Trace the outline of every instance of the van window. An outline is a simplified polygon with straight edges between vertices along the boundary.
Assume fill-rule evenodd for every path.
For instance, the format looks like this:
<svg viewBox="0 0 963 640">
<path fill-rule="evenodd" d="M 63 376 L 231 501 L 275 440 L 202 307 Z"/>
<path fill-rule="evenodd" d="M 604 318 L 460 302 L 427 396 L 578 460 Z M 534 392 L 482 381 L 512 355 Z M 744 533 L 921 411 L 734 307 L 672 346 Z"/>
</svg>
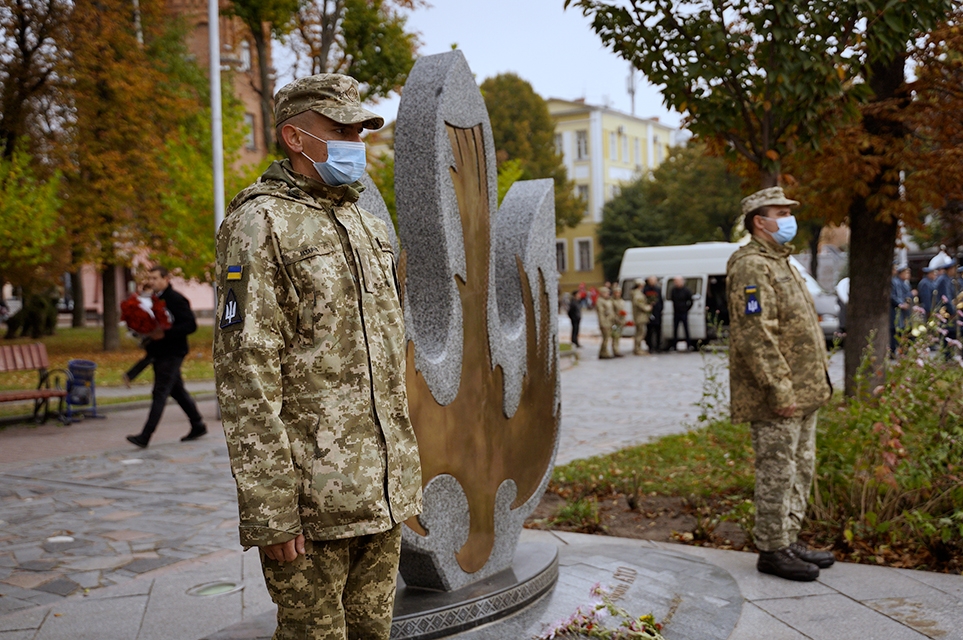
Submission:
<svg viewBox="0 0 963 640">
<path fill-rule="evenodd" d="M 703 281 L 701 277 L 687 277 L 685 280 L 685 285 L 693 295 L 703 295 L 702 287 Z M 665 298 L 669 299 L 672 291 L 675 287 L 674 281 L 674 277 L 665 278 Z"/>
</svg>

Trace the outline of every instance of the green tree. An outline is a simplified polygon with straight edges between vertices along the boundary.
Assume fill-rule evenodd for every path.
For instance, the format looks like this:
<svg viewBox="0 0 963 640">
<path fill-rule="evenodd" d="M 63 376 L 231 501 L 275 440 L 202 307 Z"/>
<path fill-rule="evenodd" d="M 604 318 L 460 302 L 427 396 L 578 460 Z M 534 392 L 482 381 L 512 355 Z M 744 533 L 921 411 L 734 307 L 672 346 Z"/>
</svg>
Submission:
<svg viewBox="0 0 963 640">
<path fill-rule="evenodd" d="M 555 128 L 545 100 L 535 92 L 530 83 L 512 73 L 505 73 L 485 80 L 480 87 L 488 110 L 494 137 L 498 169 L 507 161 L 516 161 L 520 163 L 521 172 L 518 179 L 552 178 L 555 183 L 555 207 L 557 232 L 566 227 L 574 227 L 583 219 L 587 204 L 575 194 L 574 182 L 569 180 L 561 157 L 555 150 Z"/>
<path fill-rule="evenodd" d="M 375 184 L 382 196 L 396 231 L 398 230 L 398 225 L 395 192 L 394 187 L 394 158 L 392 154 L 387 153 L 383 153 L 372 160 L 369 172 L 369 176 Z"/>
<path fill-rule="evenodd" d="M 296 56 L 296 72 L 313 75 L 320 73 L 343 73 L 356 78 L 361 85 L 362 101 L 385 97 L 391 92 L 400 89 L 413 65 L 420 44 L 416 33 L 406 30 L 407 12 L 425 4 L 420 0 L 307 0 L 301 6 L 295 17 L 295 28 L 288 39 Z"/>
<path fill-rule="evenodd" d="M 62 253 L 63 229 L 59 222 L 60 199 L 58 195 L 60 184 L 60 175 L 56 173 L 48 179 L 38 177 L 32 167 L 32 159 L 24 150 L 16 149 L 10 154 L 0 154 L 0 272 L 11 281 L 28 288 L 51 283 L 51 265 L 62 262 L 56 258 Z"/>
<path fill-rule="evenodd" d="M 232 0 L 225 13 L 238 17 L 243 22 L 250 32 L 255 45 L 259 82 L 254 88 L 259 95 L 261 114 L 262 135 L 266 149 L 273 149 L 275 145 L 274 135 L 273 106 L 274 86 L 268 52 L 268 48 L 272 37 L 281 38 L 291 30 L 299 5 L 299 0 Z"/>
<path fill-rule="evenodd" d="M 735 227 L 740 217 L 740 178 L 727 170 L 726 163 L 720 158 L 707 155 L 703 144 L 691 143 L 685 147 L 673 149 L 666 161 L 654 170 L 651 177 L 644 177 L 626 187 L 604 206 L 602 222 L 597 230 L 601 247 L 600 260 L 607 279 L 616 279 L 624 251 L 630 247 L 680 245 L 709 241 L 730 241 Z"/>
<path fill-rule="evenodd" d="M 661 85 L 665 104 L 687 114 L 687 126 L 696 134 L 743 159 L 758 172 L 760 186 L 778 185 L 784 158 L 798 149 L 819 148 L 849 119 L 860 119 L 865 135 L 859 143 L 859 187 L 850 193 L 846 215 L 852 230 L 851 256 L 853 286 L 847 330 L 847 388 L 850 392 L 863 346 L 872 335 L 877 359 L 871 381 L 881 380 L 888 328 L 887 288 L 899 217 L 907 212 L 900 199 L 900 168 L 887 151 L 886 139 L 904 139 L 906 131 L 894 115 L 894 98 L 906 97 L 904 71 L 908 45 L 945 17 L 954 4 L 951 0 L 922 0 L 912 3 L 889 0 L 807 0 L 803 2 L 743 0 L 628 1 L 565 0 L 565 6 L 577 6 L 587 15 L 604 43 L 645 73 L 652 84 Z M 872 97 L 871 109 L 858 110 L 859 101 Z"/>
</svg>

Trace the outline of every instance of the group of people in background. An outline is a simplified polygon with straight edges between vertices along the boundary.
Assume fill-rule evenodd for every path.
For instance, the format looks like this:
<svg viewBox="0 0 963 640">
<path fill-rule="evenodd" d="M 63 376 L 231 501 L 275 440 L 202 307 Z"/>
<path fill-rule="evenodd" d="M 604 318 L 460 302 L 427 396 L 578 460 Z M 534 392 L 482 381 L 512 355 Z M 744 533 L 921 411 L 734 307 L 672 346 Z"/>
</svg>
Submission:
<svg viewBox="0 0 963 640">
<path fill-rule="evenodd" d="M 952 352 L 945 346 L 960 338 L 960 310 L 963 306 L 963 268 L 952 258 L 941 250 L 923 269 L 923 276 L 914 291 L 910 283 L 911 271 L 909 266 L 905 264 L 894 266 L 890 295 L 890 352 L 897 355 L 899 337 L 912 329 L 917 322 L 932 319 L 940 326 L 943 346 L 948 358 Z"/>
<path fill-rule="evenodd" d="M 600 360 L 622 357 L 619 347 L 623 329 L 628 324 L 630 312 L 632 323 L 635 329 L 633 340 L 633 355 L 644 355 L 662 351 L 662 325 L 665 302 L 662 295 L 661 284 L 657 277 L 651 276 L 645 280 L 637 279 L 631 290 L 624 295 L 617 283 L 606 282 L 604 286 L 597 290 L 597 297 L 593 302 L 590 291 L 583 285 L 569 295 L 563 295 L 562 303 L 567 306 L 567 311 L 572 327 L 571 342 L 574 347 L 580 347 L 579 336 L 582 312 L 593 306 L 597 312 L 602 340 L 599 355 Z M 684 333 L 687 350 L 692 348 L 687 316 L 695 298 L 682 277 L 675 277 L 668 298 L 672 305 L 673 319 L 673 337 L 670 348 L 678 349 L 680 326 Z M 630 311 L 626 310 L 626 302 L 630 302 Z"/>
</svg>

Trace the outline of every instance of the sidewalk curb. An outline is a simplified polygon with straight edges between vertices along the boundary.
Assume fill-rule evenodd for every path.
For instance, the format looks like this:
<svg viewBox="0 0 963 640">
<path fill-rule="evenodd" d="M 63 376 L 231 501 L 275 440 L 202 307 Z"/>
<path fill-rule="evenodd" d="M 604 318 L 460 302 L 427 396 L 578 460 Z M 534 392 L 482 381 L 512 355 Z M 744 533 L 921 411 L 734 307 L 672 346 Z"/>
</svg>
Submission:
<svg viewBox="0 0 963 640">
<path fill-rule="evenodd" d="M 149 399 L 123 402 L 98 406 L 97 410 L 99 414 L 113 413 L 122 411 L 149 408 L 153 402 Z M 18 416 L 10 416 L 0 417 L 0 428 L 14 425 L 41 426 L 33 422 L 32 413 Z M 196 401 L 203 401 L 216 399 L 216 393 L 212 391 L 191 392 L 191 395 Z M 59 422 L 59 419 L 52 414 L 47 424 Z M 174 400 L 169 397 L 167 404 L 176 404 Z M 62 426 L 69 426 L 73 424 L 82 423 L 83 418 L 68 425 Z"/>
</svg>

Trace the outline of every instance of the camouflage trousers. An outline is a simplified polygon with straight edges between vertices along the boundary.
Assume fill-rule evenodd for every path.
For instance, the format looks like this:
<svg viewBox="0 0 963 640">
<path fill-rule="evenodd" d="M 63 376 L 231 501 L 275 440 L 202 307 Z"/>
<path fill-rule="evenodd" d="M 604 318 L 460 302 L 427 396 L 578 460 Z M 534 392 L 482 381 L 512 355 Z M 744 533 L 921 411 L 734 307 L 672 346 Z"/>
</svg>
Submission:
<svg viewBox="0 0 963 640">
<path fill-rule="evenodd" d="M 811 489 L 815 465 L 815 440 L 817 412 L 814 411 L 801 417 L 751 423 L 752 446 L 755 452 L 755 527 L 753 533 L 756 546 L 760 551 L 772 551 L 786 547 L 796 541 L 806 509 Z"/>
<path fill-rule="evenodd" d="M 292 562 L 279 563 L 261 554 L 262 569 L 271 598 L 278 607 L 278 626 L 272 640 L 334 640 L 389 639 L 401 543 L 401 524 L 379 534 L 328 541 L 305 541 L 305 553 Z"/>
<path fill-rule="evenodd" d="M 645 340 L 647 332 L 647 318 L 638 318 L 634 320 L 635 330 L 633 338 L 633 353 L 636 355 L 641 355 L 645 352 L 642 345 Z"/>
<path fill-rule="evenodd" d="M 602 339 L 599 356 L 599 358 L 612 358 L 612 353 L 613 331 L 609 328 L 600 327 Z"/>
</svg>

